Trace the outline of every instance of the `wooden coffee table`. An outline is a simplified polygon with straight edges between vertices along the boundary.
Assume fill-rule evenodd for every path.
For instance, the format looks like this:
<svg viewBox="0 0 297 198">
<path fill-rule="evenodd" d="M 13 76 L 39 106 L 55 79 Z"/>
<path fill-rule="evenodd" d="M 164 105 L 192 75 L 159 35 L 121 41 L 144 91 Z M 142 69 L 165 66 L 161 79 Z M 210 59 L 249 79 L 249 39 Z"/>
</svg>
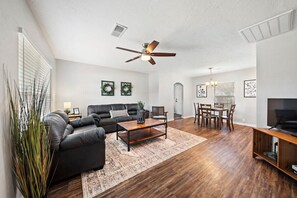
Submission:
<svg viewBox="0 0 297 198">
<path fill-rule="evenodd" d="M 145 123 L 141 124 L 137 124 L 136 120 L 133 121 L 121 122 L 117 124 L 117 130 L 116 137 L 117 141 L 119 136 L 127 145 L 128 147 L 128 151 L 130 151 L 130 145 L 133 144 L 150 139 L 162 136 L 166 136 L 164 137 L 167 138 L 167 122 L 164 122 L 150 118 L 145 120 Z M 162 125 L 166 126 L 165 127 L 165 132 L 163 132 L 153 128 L 153 127 L 160 126 Z M 123 132 L 119 132 L 119 126 L 120 126 L 125 129 L 124 130 Z"/>
</svg>

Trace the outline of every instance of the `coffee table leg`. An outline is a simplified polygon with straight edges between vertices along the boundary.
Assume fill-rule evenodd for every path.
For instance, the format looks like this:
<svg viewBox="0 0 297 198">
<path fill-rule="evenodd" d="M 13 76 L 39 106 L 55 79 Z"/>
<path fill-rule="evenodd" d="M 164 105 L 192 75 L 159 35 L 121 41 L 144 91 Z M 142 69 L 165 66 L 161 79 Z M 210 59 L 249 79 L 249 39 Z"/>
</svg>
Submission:
<svg viewBox="0 0 297 198">
<path fill-rule="evenodd" d="M 128 153 L 130 150 L 130 131 L 127 131 L 127 135 L 128 143 L 127 142 L 128 148 Z"/>
<path fill-rule="evenodd" d="M 167 123 L 166 121 L 165 128 L 165 139 L 167 139 Z"/>
<path fill-rule="evenodd" d="M 116 140 L 118 140 L 118 125 L 116 125 L 117 132 L 116 133 Z"/>
</svg>

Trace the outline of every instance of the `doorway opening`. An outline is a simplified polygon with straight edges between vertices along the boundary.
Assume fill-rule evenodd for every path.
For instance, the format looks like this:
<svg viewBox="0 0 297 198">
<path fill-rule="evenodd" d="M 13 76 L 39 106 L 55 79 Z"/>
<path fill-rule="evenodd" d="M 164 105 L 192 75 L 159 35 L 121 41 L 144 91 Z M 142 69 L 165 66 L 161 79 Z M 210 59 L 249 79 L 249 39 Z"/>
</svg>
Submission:
<svg viewBox="0 0 297 198">
<path fill-rule="evenodd" d="M 175 121 L 177 119 L 182 119 L 183 113 L 183 85 L 180 83 L 178 82 L 174 84 L 174 117 Z"/>
</svg>

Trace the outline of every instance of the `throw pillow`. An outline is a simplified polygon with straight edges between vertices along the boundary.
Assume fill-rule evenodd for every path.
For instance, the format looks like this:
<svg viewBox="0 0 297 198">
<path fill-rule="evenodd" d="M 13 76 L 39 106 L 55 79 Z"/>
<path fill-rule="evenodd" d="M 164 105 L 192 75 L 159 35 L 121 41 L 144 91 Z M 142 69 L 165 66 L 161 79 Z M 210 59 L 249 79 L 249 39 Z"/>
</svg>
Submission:
<svg viewBox="0 0 297 198">
<path fill-rule="evenodd" d="M 129 116 L 128 111 L 127 113 L 127 109 L 123 109 L 125 110 L 110 110 L 111 119 L 112 118 L 124 116 Z"/>
</svg>

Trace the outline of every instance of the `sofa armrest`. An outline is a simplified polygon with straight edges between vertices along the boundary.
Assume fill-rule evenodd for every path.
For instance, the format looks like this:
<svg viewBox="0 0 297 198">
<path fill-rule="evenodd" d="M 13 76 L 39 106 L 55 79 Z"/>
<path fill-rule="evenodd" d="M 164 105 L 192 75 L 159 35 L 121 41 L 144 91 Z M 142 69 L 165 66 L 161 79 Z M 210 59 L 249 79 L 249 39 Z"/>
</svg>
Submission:
<svg viewBox="0 0 297 198">
<path fill-rule="evenodd" d="M 98 127 L 81 133 L 76 133 L 66 136 L 60 144 L 60 151 L 64 151 L 66 150 L 78 148 L 80 147 L 98 143 L 103 142 L 104 142 L 106 136 L 105 135 L 105 131 L 102 127 Z"/>
<path fill-rule="evenodd" d="M 95 121 L 93 117 L 92 116 L 89 116 L 76 120 L 70 122 L 70 123 L 73 127 L 74 128 L 82 127 L 85 126 L 90 125 L 94 125 L 95 123 Z"/>
<path fill-rule="evenodd" d="M 92 116 L 94 120 L 97 127 L 99 127 L 99 124 L 101 119 L 99 115 L 95 113 L 93 113 L 88 116 Z"/>
</svg>

